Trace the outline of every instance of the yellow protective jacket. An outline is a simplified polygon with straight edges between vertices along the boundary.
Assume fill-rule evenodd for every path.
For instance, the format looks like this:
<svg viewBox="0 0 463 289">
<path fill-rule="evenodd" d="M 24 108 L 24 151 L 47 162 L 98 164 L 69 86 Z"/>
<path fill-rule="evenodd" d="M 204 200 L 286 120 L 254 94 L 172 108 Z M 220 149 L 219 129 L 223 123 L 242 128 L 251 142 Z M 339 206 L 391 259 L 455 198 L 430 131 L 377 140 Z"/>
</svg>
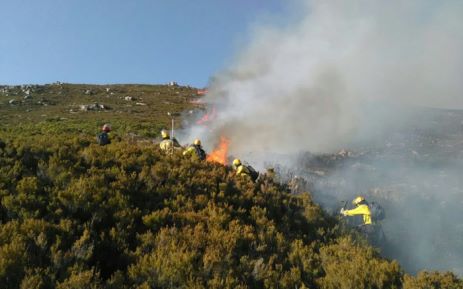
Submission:
<svg viewBox="0 0 463 289">
<path fill-rule="evenodd" d="M 192 156 L 196 154 L 196 150 L 193 146 L 189 146 L 183 153 L 184 156 Z"/>
<path fill-rule="evenodd" d="M 159 144 L 161 149 L 165 151 L 167 151 L 173 148 L 181 148 L 180 144 L 178 142 L 175 138 L 173 139 L 168 138 L 164 138 Z"/>
<path fill-rule="evenodd" d="M 166 151 L 172 148 L 173 146 L 173 142 L 169 139 L 164 139 L 164 140 L 160 142 L 160 148 L 165 151 Z"/>
<path fill-rule="evenodd" d="M 364 225 L 370 225 L 372 224 L 371 213 L 370 209 L 367 204 L 362 204 L 351 210 L 348 210 L 344 211 L 344 215 L 349 216 L 362 215 L 363 217 L 363 221 Z"/>
<path fill-rule="evenodd" d="M 241 176 L 250 176 L 250 172 L 248 168 L 245 166 L 241 164 L 242 165 L 239 165 L 236 169 L 236 175 Z"/>
</svg>

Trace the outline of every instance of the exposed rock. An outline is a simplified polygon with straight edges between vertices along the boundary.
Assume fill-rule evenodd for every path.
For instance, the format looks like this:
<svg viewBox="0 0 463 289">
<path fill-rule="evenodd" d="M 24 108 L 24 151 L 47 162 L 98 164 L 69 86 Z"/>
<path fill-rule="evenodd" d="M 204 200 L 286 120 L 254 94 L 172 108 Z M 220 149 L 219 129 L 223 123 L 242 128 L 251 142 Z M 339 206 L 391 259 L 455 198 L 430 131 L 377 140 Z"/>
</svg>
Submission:
<svg viewBox="0 0 463 289">
<path fill-rule="evenodd" d="M 144 106 L 148 105 L 145 103 L 137 102 L 136 105 Z"/>
<path fill-rule="evenodd" d="M 48 102 L 45 100 L 40 100 L 36 103 L 39 105 L 46 106 L 48 106 Z"/>
<path fill-rule="evenodd" d="M 19 101 L 15 99 L 10 99 L 8 103 L 11 105 L 18 105 L 20 102 Z"/>
<path fill-rule="evenodd" d="M 135 99 L 131 96 L 126 96 L 125 95 L 124 100 L 128 101 L 132 101 Z"/>
<path fill-rule="evenodd" d="M 81 111 L 99 111 L 107 110 L 111 109 L 107 106 L 103 104 L 95 103 L 91 104 L 85 105 L 80 105 L 79 107 Z"/>
</svg>

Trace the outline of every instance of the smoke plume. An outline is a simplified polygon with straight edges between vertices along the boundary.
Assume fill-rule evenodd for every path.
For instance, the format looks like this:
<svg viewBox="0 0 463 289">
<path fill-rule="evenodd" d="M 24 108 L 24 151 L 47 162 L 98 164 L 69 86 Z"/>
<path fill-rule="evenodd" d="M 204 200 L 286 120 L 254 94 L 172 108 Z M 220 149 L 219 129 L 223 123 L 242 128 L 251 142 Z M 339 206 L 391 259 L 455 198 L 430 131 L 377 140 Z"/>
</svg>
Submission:
<svg viewBox="0 0 463 289">
<path fill-rule="evenodd" d="M 408 112 L 405 108 L 411 105 L 449 107 L 463 107 L 462 87 L 463 52 L 463 3 L 459 1 L 387 1 L 360 1 L 300 1 L 298 10 L 305 9 L 304 17 L 292 25 L 284 27 L 256 27 L 253 31 L 253 41 L 238 55 L 234 65 L 215 77 L 210 88 L 210 102 L 217 102 L 220 112 L 219 119 L 215 124 L 214 131 L 218 134 L 227 134 L 234 140 L 247 140 L 232 143 L 232 151 L 237 154 L 266 149 L 283 153 L 307 150 L 320 152 L 339 148 L 353 141 L 362 140 L 370 134 L 407 116 Z"/>
<path fill-rule="evenodd" d="M 217 108 L 217 119 L 202 133 L 209 150 L 223 134 L 231 139 L 230 151 L 233 155 L 250 160 L 259 167 L 279 155 L 278 161 L 299 159 L 300 152 L 331 153 L 343 148 L 350 148 L 356 151 L 369 150 L 368 157 L 349 160 L 321 180 L 314 181 L 316 193 L 322 197 L 350 198 L 362 191 L 384 202 L 391 214 L 384 224 L 384 229 L 392 244 L 385 254 L 401 261 L 411 271 L 422 269 L 451 269 L 461 274 L 463 269 L 454 264 L 463 264 L 462 247 L 463 237 L 461 208 L 463 196 L 461 178 L 463 141 L 462 125 L 463 118 L 450 118 L 450 122 L 439 125 L 440 117 L 423 108 L 463 109 L 463 1 L 369 1 L 365 0 L 343 1 L 306 1 L 293 2 L 297 19 L 286 25 L 257 25 L 251 32 L 251 42 L 239 52 L 233 64 L 211 81 L 207 101 Z M 291 165 L 303 167 L 299 160 Z M 455 210 L 455 204 L 460 204 L 460 210 Z M 440 133 L 445 126 L 447 134 Z M 421 131 L 414 136 L 417 128 Z"/>
</svg>

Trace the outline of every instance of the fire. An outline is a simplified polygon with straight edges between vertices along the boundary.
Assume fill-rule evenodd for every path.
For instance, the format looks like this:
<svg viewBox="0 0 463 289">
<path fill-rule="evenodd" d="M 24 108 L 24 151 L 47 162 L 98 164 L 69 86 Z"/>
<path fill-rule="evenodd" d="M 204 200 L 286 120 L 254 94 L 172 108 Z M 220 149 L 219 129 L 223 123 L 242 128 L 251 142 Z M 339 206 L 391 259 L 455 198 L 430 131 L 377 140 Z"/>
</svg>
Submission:
<svg viewBox="0 0 463 289">
<path fill-rule="evenodd" d="M 216 118 L 217 113 L 215 107 L 212 107 L 212 110 L 208 113 L 207 113 L 200 119 L 196 122 L 196 124 L 201 125 L 206 125 L 206 123 Z"/>
<path fill-rule="evenodd" d="M 206 89 L 198 89 L 197 91 L 197 95 L 206 95 L 208 92 L 208 90 Z"/>
<path fill-rule="evenodd" d="M 210 153 L 207 157 L 207 161 L 216 162 L 225 165 L 227 164 L 227 160 L 228 148 L 230 141 L 229 139 L 223 136 L 220 139 L 219 145 L 217 146 L 215 150 Z"/>
</svg>

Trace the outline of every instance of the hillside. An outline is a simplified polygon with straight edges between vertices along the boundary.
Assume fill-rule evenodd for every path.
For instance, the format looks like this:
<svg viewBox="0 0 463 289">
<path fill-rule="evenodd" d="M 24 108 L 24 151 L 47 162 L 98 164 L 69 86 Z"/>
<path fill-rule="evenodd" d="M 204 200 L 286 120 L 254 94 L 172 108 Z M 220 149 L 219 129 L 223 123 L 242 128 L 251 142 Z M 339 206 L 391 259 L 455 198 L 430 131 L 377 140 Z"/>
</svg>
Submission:
<svg viewBox="0 0 463 289">
<path fill-rule="evenodd" d="M 166 112 L 180 113 L 199 107 L 193 102 L 197 99 L 196 88 L 174 85 L 90 85 L 58 83 L 44 85 L 0 86 L 0 118 L 2 130 L 14 132 L 20 130 L 26 130 L 32 133 L 62 133 L 81 133 L 94 135 L 102 123 L 108 122 L 112 124 L 114 132 L 122 134 L 133 133 L 145 136 L 155 136 L 164 127 L 170 127 L 170 119 Z"/>
<path fill-rule="evenodd" d="M 406 274 L 397 262 L 384 259 L 359 236 L 345 228 L 337 219 L 328 215 L 313 201 L 310 193 L 291 194 L 287 185 L 276 182 L 271 176 L 265 176 L 256 183 L 235 176 L 228 166 L 184 159 L 180 153 L 168 157 L 150 142 L 134 142 L 129 132 L 145 137 L 156 137 L 160 128 L 170 125 L 165 111 L 179 112 L 197 108 L 195 90 L 187 87 L 155 86 L 96 86 L 57 84 L 38 88 L 25 100 L 20 88 L 9 89 L 1 98 L 0 163 L 0 284 L 6 288 L 463 288 L 463 282 L 450 273 L 423 272 L 414 277 Z M 112 144 L 102 148 L 94 143 L 94 136 L 102 122 L 111 122 L 115 130 Z M 79 106 L 96 102 L 111 108 L 100 111 L 79 111 Z M 125 100 L 125 96 L 133 96 L 147 105 L 136 105 L 134 100 Z M 8 103 L 13 98 L 18 99 L 17 103 Z M 47 100 L 47 105 L 36 104 Z"/>
</svg>

